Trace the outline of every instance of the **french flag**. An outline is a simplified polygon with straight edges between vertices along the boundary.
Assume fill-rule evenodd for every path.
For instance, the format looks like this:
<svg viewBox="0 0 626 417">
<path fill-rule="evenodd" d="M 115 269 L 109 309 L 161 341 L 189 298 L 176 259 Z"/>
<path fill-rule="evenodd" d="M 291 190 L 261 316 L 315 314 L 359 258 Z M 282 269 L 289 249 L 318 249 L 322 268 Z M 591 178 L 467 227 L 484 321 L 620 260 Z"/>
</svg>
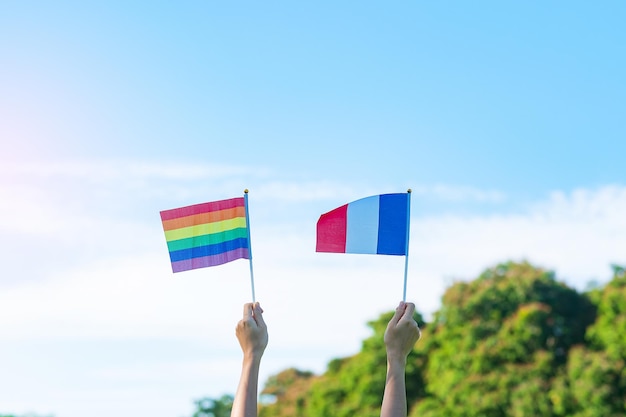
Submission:
<svg viewBox="0 0 626 417">
<path fill-rule="evenodd" d="M 331 211 L 321 215 L 317 223 L 317 235 L 316 252 L 398 255 L 407 255 L 408 241 L 409 237 L 410 193 L 396 193 L 371 196 L 346 204 Z"/>
</svg>

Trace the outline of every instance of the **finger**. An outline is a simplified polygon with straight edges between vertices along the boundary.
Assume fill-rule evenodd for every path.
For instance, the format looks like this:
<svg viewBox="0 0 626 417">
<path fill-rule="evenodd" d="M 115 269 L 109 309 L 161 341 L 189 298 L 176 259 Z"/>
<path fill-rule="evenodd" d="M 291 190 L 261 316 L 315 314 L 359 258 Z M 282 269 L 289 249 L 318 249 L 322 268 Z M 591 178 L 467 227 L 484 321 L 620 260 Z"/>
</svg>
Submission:
<svg viewBox="0 0 626 417">
<path fill-rule="evenodd" d="M 406 307 L 403 314 L 402 318 L 411 319 L 412 319 L 415 311 L 415 304 L 413 303 L 406 303 L 405 305 Z"/>
<path fill-rule="evenodd" d="M 249 320 L 253 318 L 253 304 L 251 303 L 246 303 L 245 305 L 244 303 L 243 316 L 243 321 L 245 321 Z"/>
<path fill-rule="evenodd" d="M 261 307 L 259 302 L 254 303 L 254 308 L 253 310 L 254 314 L 254 318 L 258 325 L 265 326 L 265 324 L 263 316 L 263 310 Z"/>
<path fill-rule="evenodd" d="M 391 320 L 390 319 L 390 323 L 397 324 L 397 323 L 400 319 L 404 313 L 405 308 L 405 304 L 404 302 L 400 302 L 398 306 L 395 310 L 394 314 Z"/>
</svg>

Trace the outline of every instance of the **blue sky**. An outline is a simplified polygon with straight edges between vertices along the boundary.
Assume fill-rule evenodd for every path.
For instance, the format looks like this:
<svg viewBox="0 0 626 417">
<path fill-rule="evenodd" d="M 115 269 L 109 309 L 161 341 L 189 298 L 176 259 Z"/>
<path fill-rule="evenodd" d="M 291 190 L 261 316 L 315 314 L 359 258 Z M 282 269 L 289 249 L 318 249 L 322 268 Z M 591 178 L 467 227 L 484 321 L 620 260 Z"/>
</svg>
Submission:
<svg viewBox="0 0 626 417">
<path fill-rule="evenodd" d="M 364 323 L 393 308 L 402 296 L 403 257 L 315 254 L 315 224 L 320 214 L 364 196 L 413 189 L 411 244 L 407 296 L 427 316 L 437 309 L 442 291 L 455 280 L 470 279 L 499 261 L 526 259 L 556 272 L 558 278 L 577 288 L 609 279 L 611 263 L 626 264 L 626 181 L 624 172 L 626 95 L 625 6 L 622 2 L 528 2 L 520 3 L 346 2 L 221 4 L 206 2 L 0 2 L 0 262 L 0 370 L 0 412 L 53 414 L 57 417 L 152 415 L 156 417 L 191 415 L 192 399 L 235 392 L 241 355 L 233 329 L 251 292 L 246 261 L 172 275 L 158 214 L 159 210 L 236 196 L 249 189 L 257 298 L 265 308 L 271 336 L 261 379 L 291 366 L 322 372 L 329 359 L 355 353 L 369 332 Z"/>
</svg>

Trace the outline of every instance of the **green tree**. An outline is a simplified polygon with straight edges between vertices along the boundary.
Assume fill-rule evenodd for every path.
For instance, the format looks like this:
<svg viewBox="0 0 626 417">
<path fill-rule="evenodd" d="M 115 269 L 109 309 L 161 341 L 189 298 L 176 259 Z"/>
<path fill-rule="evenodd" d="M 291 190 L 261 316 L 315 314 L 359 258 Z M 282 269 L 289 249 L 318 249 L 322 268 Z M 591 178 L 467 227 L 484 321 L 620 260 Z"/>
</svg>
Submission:
<svg viewBox="0 0 626 417">
<path fill-rule="evenodd" d="M 195 401 L 196 409 L 192 417 L 229 417 L 231 412 L 234 398 L 230 395 L 223 395 L 221 398 L 215 399 L 206 397 Z"/>
<path fill-rule="evenodd" d="M 312 372 L 299 370 L 294 368 L 290 368 L 269 378 L 261 392 L 262 396 L 273 398 L 273 401 L 266 403 L 260 407 L 259 417 L 267 417 L 277 415 L 282 415 L 294 417 L 305 416 L 304 412 L 306 397 L 308 391 L 315 376 Z"/>
<path fill-rule="evenodd" d="M 554 403 L 558 416 L 586 417 L 613 417 L 626 415 L 626 275 L 623 267 L 613 265 L 614 277 L 604 288 L 592 290 L 590 296 L 598 310 L 597 321 L 589 328 L 586 338 L 588 343 L 572 350 L 566 367 L 555 382 L 550 395 Z"/>
<path fill-rule="evenodd" d="M 545 394 L 558 370 L 566 363 L 569 350 L 577 343 L 583 343 L 586 327 L 595 319 L 595 310 L 589 299 L 555 280 L 554 274 L 526 263 L 508 262 L 487 270 L 476 280 L 466 283 L 456 283 L 447 290 L 443 297 L 441 309 L 436 313 L 427 338 L 427 365 L 425 376 L 427 399 L 417 403 L 411 412 L 412 416 L 474 416 L 495 417 L 531 415 L 553 416 L 552 403 Z"/>
</svg>

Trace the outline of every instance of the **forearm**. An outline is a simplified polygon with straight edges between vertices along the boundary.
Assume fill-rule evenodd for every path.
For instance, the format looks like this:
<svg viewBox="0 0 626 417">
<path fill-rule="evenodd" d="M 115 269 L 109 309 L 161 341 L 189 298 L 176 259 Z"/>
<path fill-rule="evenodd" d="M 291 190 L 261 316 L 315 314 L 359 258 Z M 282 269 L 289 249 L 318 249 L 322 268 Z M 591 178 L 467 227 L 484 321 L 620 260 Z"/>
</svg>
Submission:
<svg viewBox="0 0 626 417">
<path fill-rule="evenodd" d="M 260 358 L 244 358 L 242 368 L 241 376 L 233 404 L 231 413 L 231 417 L 257 417 L 257 404 L 258 382 L 260 363 Z"/>
<path fill-rule="evenodd" d="M 387 370 L 386 381 L 381 410 L 381 417 L 407 417 L 407 411 L 405 373 L 406 359 L 392 359 L 388 358 L 387 363 Z"/>
</svg>

